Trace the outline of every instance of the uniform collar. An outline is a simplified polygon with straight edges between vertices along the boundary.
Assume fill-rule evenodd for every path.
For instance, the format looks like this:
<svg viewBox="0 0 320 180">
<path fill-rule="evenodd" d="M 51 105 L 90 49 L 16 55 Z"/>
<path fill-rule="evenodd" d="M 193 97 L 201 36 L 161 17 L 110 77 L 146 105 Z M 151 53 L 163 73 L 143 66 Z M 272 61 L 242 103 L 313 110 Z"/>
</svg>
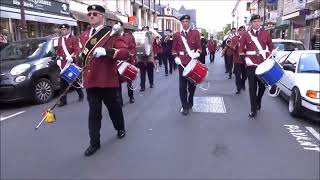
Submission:
<svg viewBox="0 0 320 180">
<path fill-rule="evenodd" d="M 67 39 L 70 37 L 71 33 L 67 34 L 66 36 L 62 36 Z"/>
<path fill-rule="evenodd" d="M 189 27 L 187 30 L 184 30 L 183 28 L 182 32 L 185 33 L 183 32 L 189 33 L 190 29 Z"/>
<path fill-rule="evenodd" d="M 252 29 L 252 30 L 254 33 L 255 35 L 257 31 L 261 31 L 261 26 L 258 30 Z"/>
<path fill-rule="evenodd" d="M 94 28 L 92 27 L 91 26 L 90 33 L 91 36 L 93 29 L 95 29 L 97 33 L 104 25 L 100 25 Z"/>
</svg>

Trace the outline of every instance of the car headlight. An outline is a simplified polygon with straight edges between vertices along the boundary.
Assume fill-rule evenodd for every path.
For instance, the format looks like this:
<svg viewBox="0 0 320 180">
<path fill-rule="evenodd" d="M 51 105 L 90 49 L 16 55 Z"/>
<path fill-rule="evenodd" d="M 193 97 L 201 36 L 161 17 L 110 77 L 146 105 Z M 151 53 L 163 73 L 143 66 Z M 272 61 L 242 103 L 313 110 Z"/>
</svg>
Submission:
<svg viewBox="0 0 320 180">
<path fill-rule="evenodd" d="M 11 69 L 10 74 L 13 75 L 18 75 L 22 73 L 23 73 L 28 70 L 31 66 L 30 64 L 24 63 L 26 64 L 21 64 L 16 66 Z"/>
<path fill-rule="evenodd" d="M 318 91 L 311 90 L 307 90 L 306 95 L 308 97 L 315 99 L 319 99 L 320 97 L 320 92 Z"/>
</svg>

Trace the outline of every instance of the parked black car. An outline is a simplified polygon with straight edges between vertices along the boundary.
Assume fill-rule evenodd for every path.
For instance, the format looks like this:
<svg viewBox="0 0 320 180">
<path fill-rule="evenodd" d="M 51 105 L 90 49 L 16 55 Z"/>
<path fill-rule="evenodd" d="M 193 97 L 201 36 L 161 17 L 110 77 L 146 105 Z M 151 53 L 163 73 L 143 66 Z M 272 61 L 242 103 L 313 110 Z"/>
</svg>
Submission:
<svg viewBox="0 0 320 180">
<path fill-rule="evenodd" d="M 59 67 L 56 63 L 55 47 L 57 43 L 57 38 L 39 38 L 13 42 L 7 45 L 0 53 L 0 102 L 12 102 L 30 100 L 34 101 L 36 103 L 45 103 L 51 100 L 55 91 L 59 89 L 60 80 L 59 75 L 60 71 Z"/>
</svg>

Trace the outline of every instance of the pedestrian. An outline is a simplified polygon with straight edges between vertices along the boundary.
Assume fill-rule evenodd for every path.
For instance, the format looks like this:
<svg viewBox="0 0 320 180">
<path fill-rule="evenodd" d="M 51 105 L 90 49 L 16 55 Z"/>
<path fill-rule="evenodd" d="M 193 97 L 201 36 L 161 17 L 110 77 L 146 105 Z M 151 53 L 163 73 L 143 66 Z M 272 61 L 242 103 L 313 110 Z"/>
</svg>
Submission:
<svg viewBox="0 0 320 180">
<path fill-rule="evenodd" d="M 144 26 L 142 29 L 142 31 L 146 32 L 148 38 L 150 38 L 151 39 L 146 39 L 147 43 L 151 46 L 150 50 L 150 54 L 144 54 L 137 56 L 137 66 L 140 70 L 140 91 L 145 91 L 145 87 L 146 75 L 147 73 L 148 77 L 150 86 L 150 88 L 154 88 L 154 70 L 155 64 L 152 45 L 153 40 L 152 38 L 152 34 L 149 30 L 149 28 L 148 26 Z"/>
<path fill-rule="evenodd" d="M 170 74 L 172 74 L 174 66 L 174 62 L 172 56 L 172 46 L 173 40 L 171 34 L 171 30 L 169 29 L 168 28 L 165 32 L 165 34 L 161 42 L 163 51 L 162 57 L 164 68 L 165 66 L 165 75 L 168 76 L 168 70 Z M 169 71 L 168 68 L 168 64 L 169 66 Z"/>
<path fill-rule="evenodd" d="M 251 111 L 248 116 L 252 118 L 257 116 L 257 110 L 261 110 L 261 103 L 262 99 L 265 89 L 265 84 L 255 75 L 255 71 L 258 65 L 261 63 L 269 56 L 273 49 L 272 39 L 270 33 L 261 27 L 261 20 L 259 15 L 253 15 L 250 20 L 251 30 L 247 32 L 244 32 L 240 40 L 240 44 L 239 51 L 240 57 L 246 64 L 247 68 L 246 68 L 249 84 L 249 90 L 251 109 Z M 257 39 L 257 41 L 254 40 Z"/>
<path fill-rule="evenodd" d="M 213 36 L 210 36 L 210 40 L 208 42 L 208 48 L 210 55 L 210 60 L 211 64 L 213 61 L 214 63 L 215 53 L 217 49 L 217 43 L 213 38 Z"/>
<path fill-rule="evenodd" d="M 200 37 L 200 33 L 196 30 L 192 30 L 190 27 L 190 15 L 183 15 L 180 19 L 182 26 L 183 30 L 180 32 L 176 32 L 173 37 L 172 54 L 175 60 L 176 64 L 185 66 L 192 60 L 190 59 L 195 59 L 199 57 L 202 50 L 201 45 Z M 189 114 L 189 109 L 192 109 L 193 105 L 193 99 L 196 89 L 196 85 L 183 76 L 183 67 L 179 65 L 179 92 L 180 98 L 182 105 L 181 114 L 185 115 Z M 186 48 L 181 38 L 185 38 L 187 42 L 186 44 L 190 48 Z M 188 54 L 187 49 L 191 50 L 190 54 Z"/>
<path fill-rule="evenodd" d="M 315 28 L 315 33 L 312 37 L 310 43 L 311 41 L 311 49 L 314 50 L 320 50 L 320 28 L 318 27 L 319 28 Z"/>
<path fill-rule="evenodd" d="M 201 40 L 200 38 L 201 42 L 201 46 L 202 50 L 200 54 L 199 61 L 204 64 L 205 64 L 205 58 L 207 54 L 206 47 L 207 49 L 207 44 L 208 42 L 204 35 L 205 34 L 201 34 Z"/>
<path fill-rule="evenodd" d="M 238 35 L 235 35 L 231 40 L 231 47 L 235 52 L 233 55 L 234 72 L 235 76 L 236 92 L 236 94 L 240 94 L 241 90 L 245 90 L 245 84 L 247 77 L 246 72 L 245 65 L 244 61 L 240 60 L 239 52 L 239 48 L 240 42 L 241 37 L 245 31 L 245 27 L 244 26 L 240 26 L 238 29 Z"/>
<path fill-rule="evenodd" d="M 225 56 L 227 71 L 229 75 L 229 79 L 233 78 L 232 77 L 233 67 L 233 55 L 235 54 L 235 50 L 230 46 L 232 38 L 236 35 L 236 28 L 232 28 L 230 33 L 228 37 L 228 40 L 226 42 L 226 52 Z"/>
<path fill-rule="evenodd" d="M 114 127 L 117 131 L 117 136 L 119 139 L 124 138 L 126 134 L 123 115 L 122 108 L 117 100 L 117 94 L 119 87 L 119 75 L 117 71 L 117 60 L 124 60 L 129 58 L 129 54 L 128 47 L 123 40 L 114 36 L 110 36 L 111 29 L 105 26 L 104 27 L 105 17 L 105 9 L 99 5 L 89 5 L 87 9 L 88 11 L 88 20 L 91 28 L 80 35 L 80 39 L 83 49 L 81 56 L 83 64 L 87 66 L 86 70 L 83 75 L 83 84 L 86 89 L 89 106 L 89 119 L 88 121 L 90 141 L 90 146 L 85 151 L 85 156 L 92 156 L 100 147 L 100 134 L 102 114 L 102 102 L 105 104 L 109 112 L 109 115 Z"/>
<path fill-rule="evenodd" d="M 159 36 L 157 36 L 154 40 L 152 46 L 153 46 L 154 60 L 155 60 L 156 72 L 159 72 L 159 68 L 161 62 L 162 65 L 162 53 L 163 55 L 162 50 L 163 52 L 162 48 L 161 41 Z M 167 76 L 167 73 L 166 74 Z"/>
<path fill-rule="evenodd" d="M 72 35 L 71 34 L 70 26 L 67 24 L 63 24 L 59 26 L 60 32 L 60 36 L 58 40 L 57 50 L 56 52 L 58 59 L 59 64 L 58 64 L 62 70 L 66 68 L 72 63 L 79 65 L 78 58 L 77 58 L 79 54 L 80 51 L 79 42 L 78 38 Z M 83 101 L 84 97 L 84 94 L 83 94 L 81 85 L 79 83 L 75 83 L 73 84 L 79 97 L 79 101 Z M 64 92 L 67 87 L 69 86 L 69 82 L 62 78 L 60 78 L 60 84 L 61 92 Z M 61 95 L 60 101 L 58 105 L 60 107 L 67 105 L 67 96 L 66 94 L 62 96 Z"/>
<path fill-rule="evenodd" d="M 117 37 L 122 39 L 126 44 L 128 47 L 128 51 L 129 49 L 130 56 L 127 62 L 133 65 L 135 65 L 136 61 L 136 45 L 134 36 L 129 32 L 124 32 L 123 22 L 119 21 L 115 23 L 118 24 L 121 26 L 121 31 Z M 127 90 L 130 101 L 129 99 L 130 104 L 135 102 L 133 89 L 132 84 L 132 82 L 127 82 Z M 120 78 L 120 83 L 118 95 L 119 101 L 121 106 L 123 106 L 122 89 L 122 85 L 120 84 L 125 82 L 124 80 Z"/>
</svg>

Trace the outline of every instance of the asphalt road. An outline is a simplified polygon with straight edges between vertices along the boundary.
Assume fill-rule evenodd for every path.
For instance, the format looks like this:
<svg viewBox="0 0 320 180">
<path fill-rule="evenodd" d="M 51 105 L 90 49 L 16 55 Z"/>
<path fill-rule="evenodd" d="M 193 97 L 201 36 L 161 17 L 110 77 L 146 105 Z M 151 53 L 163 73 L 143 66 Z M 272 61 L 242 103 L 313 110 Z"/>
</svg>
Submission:
<svg viewBox="0 0 320 180">
<path fill-rule="evenodd" d="M 106 109 L 104 107 L 101 134 L 102 148 L 94 155 L 86 158 L 83 154 L 89 143 L 87 123 L 88 113 L 88 102 L 77 102 L 76 91 L 68 95 L 68 106 L 54 110 L 58 120 L 52 124 L 45 124 L 36 132 L 34 128 L 41 118 L 41 113 L 49 107 L 52 103 L 41 105 L 16 104 L 12 105 L 0 105 L 1 111 L 1 179 L 109 179 L 300 179 L 319 179 L 319 124 L 304 118 L 298 119 L 291 117 L 288 112 L 288 103 L 281 98 L 268 97 L 265 93 L 262 104 L 262 110 L 258 112 L 258 117 L 254 119 L 248 117 L 249 109 L 249 101 L 248 90 L 239 95 L 235 94 L 234 76 L 230 81 L 224 71 L 224 65 L 222 59 L 217 55 L 214 63 L 210 65 L 210 73 L 209 77 L 210 89 L 206 91 L 197 88 L 194 112 L 187 116 L 182 116 L 180 112 L 180 103 L 178 91 L 178 71 L 166 77 L 163 70 L 155 75 L 155 89 L 147 88 L 145 92 L 135 91 L 135 104 L 130 104 L 125 90 L 123 94 L 125 105 L 123 110 L 127 132 L 127 136 L 120 140 L 116 138 L 116 132 L 113 128 Z"/>
</svg>

